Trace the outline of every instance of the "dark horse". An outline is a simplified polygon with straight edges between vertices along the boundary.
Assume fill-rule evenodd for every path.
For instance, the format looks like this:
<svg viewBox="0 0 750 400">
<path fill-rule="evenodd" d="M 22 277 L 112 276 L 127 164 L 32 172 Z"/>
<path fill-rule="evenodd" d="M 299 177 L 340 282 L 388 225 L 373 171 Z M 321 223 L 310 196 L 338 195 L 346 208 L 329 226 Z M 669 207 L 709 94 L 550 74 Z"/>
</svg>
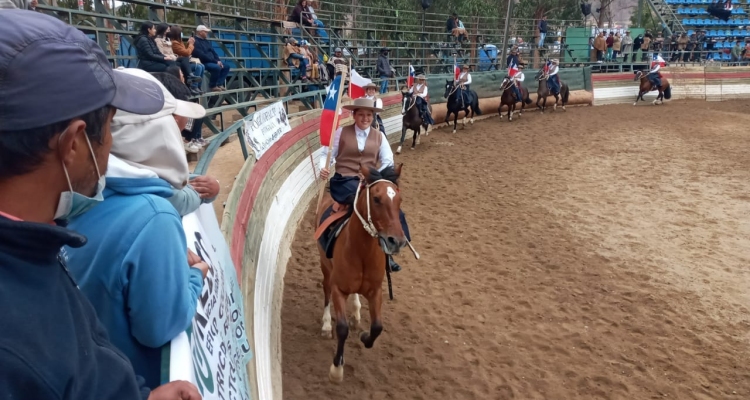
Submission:
<svg viewBox="0 0 750 400">
<path fill-rule="evenodd" d="M 521 109 L 519 113 L 519 118 L 522 114 L 526 104 L 530 104 L 531 102 L 528 90 L 524 87 L 519 88 L 524 99 L 516 100 L 513 87 L 514 82 L 510 77 L 506 76 L 502 82 L 500 88 L 502 92 L 500 104 L 497 111 L 502 119 L 502 107 L 507 105 L 508 111 L 508 117 L 509 121 L 512 121 L 513 112 L 515 111 L 516 104 L 519 100 L 521 103 Z"/>
<path fill-rule="evenodd" d="M 547 96 L 553 95 L 555 98 L 555 102 L 552 109 L 555 110 L 561 97 L 563 110 L 566 110 L 565 106 L 569 99 L 570 91 L 568 85 L 564 82 L 560 81 L 560 94 L 553 94 L 548 87 L 547 80 L 549 77 L 542 67 L 536 74 L 534 79 L 538 81 L 537 98 L 536 105 L 541 111 L 543 113 L 546 107 Z M 543 100 L 542 106 L 538 105 L 540 100 Z"/>
<path fill-rule="evenodd" d="M 451 114 L 454 114 L 453 129 L 453 133 L 456 133 L 458 114 L 462 110 L 465 114 L 462 123 L 463 128 L 465 128 L 466 116 L 470 116 L 470 123 L 473 124 L 474 120 L 474 115 L 482 115 L 480 108 L 479 110 L 478 95 L 472 90 L 468 90 L 472 101 L 466 105 L 458 94 L 465 89 L 454 86 L 454 80 L 446 80 L 446 90 L 443 96 L 448 100 L 446 105 L 447 111 L 445 123 L 449 123 L 449 118 Z"/>
<path fill-rule="evenodd" d="M 359 293 L 367 299 L 370 313 L 370 331 L 358 334 L 366 348 L 372 348 L 375 341 L 383 330 L 381 315 L 382 295 L 382 285 L 386 272 L 386 254 L 397 254 L 401 249 L 409 244 L 399 220 L 399 212 L 402 201 L 398 183 L 402 168 L 401 164 L 395 167 L 388 167 L 381 171 L 360 167 L 362 181 L 356 192 L 353 208 L 354 216 L 341 228 L 331 259 L 327 257 L 326 251 L 318 245 L 323 280 L 324 304 L 321 333 L 323 337 L 333 338 L 331 322 L 333 316 L 337 341 L 337 348 L 329 373 L 329 379 L 333 382 L 342 382 L 344 374 L 344 350 L 349 331 L 349 324 L 347 320 L 347 302 L 350 295 L 354 298 L 353 328 L 357 330 L 360 320 L 360 308 Z M 323 212 L 335 202 L 328 193 L 318 204 L 316 221 L 320 221 Z M 331 314 L 331 302 L 334 310 Z"/>
<path fill-rule="evenodd" d="M 401 112 L 403 116 L 402 121 L 402 136 L 395 154 L 400 154 L 406 135 L 406 130 L 412 130 L 414 133 L 411 149 L 415 150 L 415 145 L 420 143 L 419 137 L 421 133 L 421 129 L 424 128 L 425 132 L 425 136 L 429 134 L 428 125 L 425 123 L 420 115 L 419 109 L 416 104 L 418 96 L 408 92 L 409 91 L 402 90 L 402 108 Z M 431 105 L 428 105 L 430 112 L 432 111 Z"/>
<path fill-rule="evenodd" d="M 643 96 L 644 95 L 653 90 L 658 90 L 657 98 L 651 103 L 655 105 L 663 103 L 663 99 L 671 99 L 671 85 L 665 77 L 661 77 L 661 87 L 655 87 L 652 82 L 648 78 L 648 73 L 639 70 L 635 72 L 634 82 L 640 79 L 639 93 L 633 105 L 637 104 L 638 100 L 644 101 Z"/>
</svg>

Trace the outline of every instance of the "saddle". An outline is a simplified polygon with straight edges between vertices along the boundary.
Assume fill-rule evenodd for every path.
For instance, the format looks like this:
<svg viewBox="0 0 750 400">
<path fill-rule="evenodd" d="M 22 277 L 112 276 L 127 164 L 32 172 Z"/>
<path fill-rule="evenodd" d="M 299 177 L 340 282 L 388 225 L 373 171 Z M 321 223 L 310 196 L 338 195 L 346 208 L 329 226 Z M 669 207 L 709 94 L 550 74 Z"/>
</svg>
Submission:
<svg viewBox="0 0 750 400">
<path fill-rule="evenodd" d="M 322 213 L 319 225 L 315 232 L 314 237 L 319 243 L 324 250 L 328 259 L 332 258 L 334 245 L 337 238 L 343 228 L 349 220 L 354 208 L 343 204 L 335 203 L 329 207 Z"/>
</svg>

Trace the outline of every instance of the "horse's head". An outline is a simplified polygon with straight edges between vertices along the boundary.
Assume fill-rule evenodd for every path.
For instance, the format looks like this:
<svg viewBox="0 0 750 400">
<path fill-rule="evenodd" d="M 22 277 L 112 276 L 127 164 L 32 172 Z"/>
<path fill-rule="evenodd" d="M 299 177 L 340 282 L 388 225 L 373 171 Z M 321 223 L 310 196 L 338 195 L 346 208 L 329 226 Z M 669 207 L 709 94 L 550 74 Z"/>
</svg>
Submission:
<svg viewBox="0 0 750 400">
<path fill-rule="evenodd" d="M 505 91 L 506 90 L 511 86 L 512 82 L 510 77 L 509 76 L 505 76 L 501 83 L 500 88 L 501 91 Z"/>
<path fill-rule="evenodd" d="M 638 70 L 634 72 L 634 81 L 637 81 L 642 78 L 643 72 L 644 71 Z"/>
<path fill-rule="evenodd" d="M 450 96 L 451 92 L 454 88 L 454 81 L 452 80 L 446 80 L 446 89 L 443 97 L 447 99 Z"/>
<path fill-rule="evenodd" d="M 398 182 L 403 164 L 393 167 L 388 167 L 380 171 L 363 167 L 359 170 L 365 180 L 365 187 L 361 188 L 355 208 L 357 215 L 365 228 L 371 236 L 377 237 L 383 250 L 387 254 L 396 254 L 408 243 L 400 222 L 400 207 L 402 199 L 398 186 Z M 363 197 L 361 192 L 365 192 Z"/>
<path fill-rule="evenodd" d="M 407 91 L 403 91 L 402 89 L 402 107 L 401 114 L 404 115 L 409 108 L 410 105 L 414 94 Z"/>
</svg>

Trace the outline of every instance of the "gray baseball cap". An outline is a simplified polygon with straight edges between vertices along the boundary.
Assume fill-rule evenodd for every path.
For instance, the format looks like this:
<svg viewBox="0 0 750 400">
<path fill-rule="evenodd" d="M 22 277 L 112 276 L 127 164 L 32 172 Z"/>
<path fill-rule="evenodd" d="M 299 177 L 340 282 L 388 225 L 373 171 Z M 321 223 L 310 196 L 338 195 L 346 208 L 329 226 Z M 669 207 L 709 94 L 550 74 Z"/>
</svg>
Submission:
<svg viewBox="0 0 750 400">
<path fill-rule="evenodd" d="M 165 101 L 162 89 L 155 83 L 133 75 L 114 70 L 102 49 L 81 31 L 57 19 L 41 13 L 24 10 L 5 10 L 0 13 L 0 131 L 32 129 L 72 119 L 96 110 L 107 105 L 136 114 L 154 114 L 161 110 Z"/>
</svg>

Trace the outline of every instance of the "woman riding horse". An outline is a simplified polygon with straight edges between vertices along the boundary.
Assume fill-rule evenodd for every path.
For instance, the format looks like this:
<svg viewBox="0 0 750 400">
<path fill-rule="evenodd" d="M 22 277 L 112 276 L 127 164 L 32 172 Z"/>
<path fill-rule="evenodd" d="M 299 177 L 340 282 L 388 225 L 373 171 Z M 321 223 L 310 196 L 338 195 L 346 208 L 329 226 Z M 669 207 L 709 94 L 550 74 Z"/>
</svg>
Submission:
<svg viewBox="0 0 750 400">
<path fill-rule="evenodd" d="M 394 164 L 392 150 L 385 134 L 371 129 L 375 114 L 384 110 L 373 106 L 373 101 L 364 98 L 355 99 L 353 103 L 342 107 L 352 111 L 355 123 L 338 129 L 333 137 L 331 149 L 335 172 L 330 181 L 330 192 L 333 199 L 339 204 L 352 205 L 360 183 L 360 167 L 375 168 L 379 164 L 380 171 Z M 324 147 L 322 158 L 321 178 L 325 180 L 330 176 L 330 166 L 324 166 L 328 149 Z M 404 232 L 409 242 L 411 239 L 404 213 L 399 210 L 399 218 Z M 402 268 L 388 254 L 387 259 L 391 271 L 397 272 Z"/>
<path fill-rule="evenodd" d="M 382 110 L 383 106 L 382 100 L 376 96 L 378 89 L 377 85 L 371 82 L 364 86 L 365 94 L 362 98 L 366 99 L 372 102 L 373 106 Z M 379 113 L 375 113 L 375 116 L 373 122 L 373 127 L 379 129 L 385 135 L 385 130 L 384 125 Z"/>
<path fill-rule="evenodd" d="M 458 89 L 458 93 L 463 102 L 464 105 L 473 103 L 470 90 L 470 85 L 472 82 L 469 66 L 465 64 L 462 68 L 462 71 L 459 75 L 458 79 L 455 80 L 454 84 Z"/>
<path fill-rule="evenodd" d="M 427 98 L 428 94 L 428 88 L 426 84 L 426 78 L 424 74 L 420 74 L 416 76 L 416 84 L 409 89 L 409 92 L 417 95 L 416 105 L 419 109 L 421 117 L 425 125 L 434 125 L 434 121 L 432 118 L 429 108 L 429 103 Z"/>
<path fill-rule="evenodd" d="M 559 61 L 556 59 L 551 59 L 548 66 L 547 81 L 548 86 L 551 93 L 556 96 L 560 94 L 561 85 L 558 74 L 559 70 Z"/>
<path fill-rule="evenodd" d="M 653 61 L 651 67 L 651 69 L 648 74 L 647 77 L 654 87 L 655 88 L 661 88 L 662 84 L 660 74 L 659 72 L 660 68 L 660 63 L 657 61 Z"/>
<path fill-rule="evenodd" d="M 517 46 L 513 46 L 508 57 L 507 56 L 506 65 L 508 72 L 508 76 L 513 80 L 514 84 L 513 88 L 517 101 L 523 101 L 523 97 L 521 89 L 521 82 L 523 82 L 524 78 L 523 72 L 521 71 L 522 65 L 520 59 L 519 50 Z"/>
</svg>

